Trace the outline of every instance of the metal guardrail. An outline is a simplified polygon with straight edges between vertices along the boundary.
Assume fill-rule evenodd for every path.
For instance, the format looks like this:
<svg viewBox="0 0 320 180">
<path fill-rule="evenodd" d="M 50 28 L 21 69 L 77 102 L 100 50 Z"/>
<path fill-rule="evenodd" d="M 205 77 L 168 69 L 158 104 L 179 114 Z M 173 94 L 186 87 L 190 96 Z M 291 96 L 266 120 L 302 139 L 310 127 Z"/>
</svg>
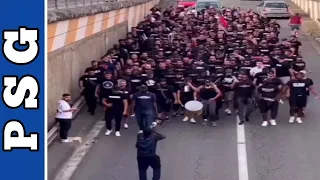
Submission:
<svg viewBox="0 0 320 180">
<path fill-rule="evenodd" d="M 47 2 L 48 10 L 62 9 L 73 8 L 87 6 L 91 5 L 104 4 L 106 3 L 120 1 L 118 0 L 47 0 L 48 4 Z"/>
</svg>

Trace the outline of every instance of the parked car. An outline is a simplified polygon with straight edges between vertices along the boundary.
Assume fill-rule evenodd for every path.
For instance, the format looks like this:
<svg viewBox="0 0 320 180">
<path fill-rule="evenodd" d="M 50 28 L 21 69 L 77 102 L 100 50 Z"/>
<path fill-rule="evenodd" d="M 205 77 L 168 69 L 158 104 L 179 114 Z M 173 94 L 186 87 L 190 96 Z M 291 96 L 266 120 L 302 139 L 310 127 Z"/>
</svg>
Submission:
<svg viewBox="0 0 320 180">
<path fill-rule="evenodd" d="M 257 14 L 258 12 L 260 16 L 268 18 L 290 18 L 291 14 L 289 10 L 289 8 L 288 4 L 284 1 L 262 1 L 257 7 Z"/>
<path fill-rule="evenodd" d="M 198 11 L 198 12 L 211 6 L 212 7 L 216 9 L 216 10 L 220 10 L 222 6 L 221 5 L 219 0 L 198 0 L 196 3 L 196 11 Z"/>
<path fill-rule="evenodd" d="M 186 8 L 191 7 L 195 7 L 196 3 L 196 0 L 179 0 L 178 2 L 178 6 L 181 7 L 185 7 Z"/>
</svg>

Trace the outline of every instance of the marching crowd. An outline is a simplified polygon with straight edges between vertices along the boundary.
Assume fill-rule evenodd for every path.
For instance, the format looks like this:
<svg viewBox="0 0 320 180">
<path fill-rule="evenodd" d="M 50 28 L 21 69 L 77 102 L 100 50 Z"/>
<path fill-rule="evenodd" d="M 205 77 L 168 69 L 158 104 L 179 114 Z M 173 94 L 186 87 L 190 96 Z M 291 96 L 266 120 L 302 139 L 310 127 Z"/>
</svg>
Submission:
<svg viewBox="0 0 320 180">
<path fill-rule="evenodd" d="M 250 114 L 258 107 L 262 116 L 262 126 L 277 125 L 278 104 L 289 103 L 289 123 L 303 123 L 304 112 L 310 92 L 319 98 L 313 87 L 313 82 L 307 75 L 306 63 L 299 51 L 301 44 L 293 34 L 286 39 L 279 39 L 280 26 L 277 22 L 261 17 L 253 11 L 243 11 L 239 8 L 225 8 L 218 11 L 210 6 L 196 14 L 182 7 L 170 7 L 164 10 L 154 6 L 148 16 L 128 33 L 125 39 L 120 39 L 118 44 L 114 45 L 99 61 L 93 61 L 78 82 L 88 107 L 88 112 L 94 116 L 98 102 L 104 106 L 107 135 L 112 133 L 112 122 L 115 121 L 115 135 L 120 136 L 121 125 L 128 129 L 128 121 L 129 117 L 135 117 L 140 130 L 137 136 L 137 157 L 140 180 L 147 180 L 146 171 L 149 166 L 153 167 L 154 180 L 160 180 L 161 165 L 160 158 L 156 154 L 156 142 L 166 137 L 155 132 L 152 128 L 173 117 L 181 117 L 182 121 L 196 122 L 195 116 L 201 114 L 203 123 L 217 126 L 216 122 L 222 109 L 228 115 L 236 114 L 240 118 L 239 126 L 250 120 Z M 66 102 L 70 101 L 70 94 L 64 94 L 63 99 L 59 101 L 56 118 L 60 125 L 60 134 L 61 142 L 70 142 L 67 137 L 70 128 L 73 108 Z M 189 111 L 186 105 L 191 102 L 197 102 L 201 104 L 201 112 Z M 292 23 L 297 30 L 298 23 Z"/>
<path fill-rule="evenodd" d="M 251 112 L 258 107 L 262 115 L 262 126 L 276 125 L 279 104 L 288 98 L 290 115 L 289 123 L 301 123 L 308 97 L 310 92 L 318 97 L 313 88 L 313 81 L 307 77 L 306 63 L 299 51 L 301 44 L 294 35 L 284 39 L 279 39 L 280 25 L 275 21 L 261 17 L 253 11 L 243 11 L 238 8 L 225 8 L 218 12 L 212 7 L 203 10 L 196 15 L 188 10 L 181 7 L 172 7 L 162 10 L 155 5 L 148 16 L 128 33 L 125 39 L 120 39 L 118 44 L 114 45 L 100 61 L 91 61 L 91 67 L 86 69 L 85 75 L 80 78 L 80 87 L 87 104 L 89 112 L 94 115 L 98 100 L 105 107 L 106 135 L 110 135 L 112 131 L 112 121 L 115 120 L 115 135 L 120 137 L 120 129 L 124 121 L 124 128 L 128 128 L 128 118 L 134 115 L 141 132 L 146 127 L 153 126 L 169 119 L 170 111 L 173 117 L 184 115 L 181 120 L 195 123 L 194 113 L 186 111 L 183 115 L 184 103 L 194 100 L 203 103 L 202 118 L 205 124 L 209 123 L 213 126 L 217 126 L 216 122 L 222 109 L 229 115 L 233 114 L 232 109 L 240 118 L 240 125 L 249 120 Z"/>
</svg>

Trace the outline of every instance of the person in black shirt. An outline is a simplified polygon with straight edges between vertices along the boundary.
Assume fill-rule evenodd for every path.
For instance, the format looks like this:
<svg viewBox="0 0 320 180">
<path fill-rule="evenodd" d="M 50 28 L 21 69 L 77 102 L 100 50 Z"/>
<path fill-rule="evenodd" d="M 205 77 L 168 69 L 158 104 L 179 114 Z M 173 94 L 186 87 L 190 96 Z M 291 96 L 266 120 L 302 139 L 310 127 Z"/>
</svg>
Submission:
<svg viewBox="0 0 320 180">
<path fill-rule="evenodd" d="M 160 180 L 161 174 L 161 163 L 160 158 L 156 153 L 157 142 L 166 138 L 165 136 L 156 132 L 152 129 L 151 128 L 147 128 L 143 130 L 143 133 L 139 133 L 137 136 L 136 146 L 137 150 L 137 160 L 139 172 L 139 180 L 147 180 L 147 173 L 146 173 L 149 166 L 153 169 L 153 180 Z"/>
<path fill-rule="evenodd" d="M 282 84 L 284 85 L 282 90 L 284 93 L 284 89 L 287 84 L 287 83 L 293 75 L 292 72 L 291 66 L 291 62 L 284 59 L 286 58 L 283 57 L 279 57 L 279 58 L 275 64 L 275 68 L 276 76 L 277 77 L 281 80 Z"/>
<path fill-rule="evenodd" d="M 81 93 L 84 97 L 87 105 L 88 107 L 88 112 L 92 115 L 96 114 L 95 113 L 96 106 L 97 102 L 97 100 L 95 96 L 95 91 L 96 87 L 98 84 L 98 79 L 96 75 L 95 76 L 95 71 L 92 69 L 87 72 L 88 74 L 83 76 L 79 79 L 80 83 Z"/>
<path fill-rule="evenodd" d="M 226 106 L 225 112 L 229 115 L 231 115 L 232 114 L 231 109 L 231 103 L 234 98 L 234 92 L 231 86 L 233 84 L 235 77 L 233 75 L 233 71 L 230 69 L 226 69 L 224 73 L 224 75 L 221 80 L 222 82 L 222 90 L 224 98 L 224 102 Z"/>
<path fill-rule="evenodd" d="M 243 72 L 239 74 L 240 81 L 239 82 L 236 78 L 235 80 L 231 87 L 233 87 L 235 94 L 235 103 L 234 105 L 237 110 L 237 114 L 240 120 L 239 125 L 243 125 L 244 121 L 249 121 L 249 117 L 252 112 L 253 112 L 254 108 L 254 101 L 253 97 L 255 90 L 255 86 L 251 80 L 249 79 L 247 74 Z M 239 115 L 244 115 L 244 117 L 243 117 Z"/>
<path fill-rule="evenodd" d="M 155 77 L 153 72 L 148 72 L 146 77 L 143 77 L 142 80 L 142 84 L 147 86 L 148 87 L 148 91 L 154 93 L 156 92 L 157 86 L 157 81 L 156 77 Z"/>
<path fill-rule="evenodd" d="M 140 72 L 137 70 L 133 70 L 131 75 L 130 78 L 129 88 L 131 92 L 136 93 L 134 92 L 138 92 L 138 88 L 142 83 L 142 78 Z"/>
<path fill-rule="evenodd" d="M 90 71 L 94 71 L 95 75 L 98 77 L 102 76 L 104 71 L 104 69 L 102 67 L 98 66 L 98 62 L 94 60 L 92 61 L 91 62 L 91 67 L 86 68 L 85 72 L 86 76 L 89 72 Z"/>
<path fill-rule="evenodd" d="M 192 79 L 188 77 L 186 77 L 184 83 L 179 86 L 177 92 L 177 98 L 180 105 L 184 106 L 187 102 L 195 99 L 194 94 L 195 90 L 196 92 L 196 88 L 192 83 Z M 185 111 L 185 116 L 183 120 L 184 122 L 189 120 L 190 118 L 190 122 L 195 122 L 194 118 L 194 114 L 191 114 L 187 112 L 189 111 Z"/>
<path fill-rule="evenodd" d="M 254 75 L 254 79 L 253 82 L 257 87 L 261 85 L 264 80 L 268 78 L 268 68 L 264 68 L 263 67 L 262 72 L 259 72 Z"/>
<path fill-rule="evenodd" d="M 305 79 L 309 85 L 313 87 L 314 85 L 314 83 L 312 79 L 307 76 L 307 72 L 305 71 L 301 71 L 299 72 L 303 73 L 303 79 Z M 308 89 L 310 88 L 306 89 L 307 93 L 307 97 L 308 95 L 307 100 L 308 100 L 309 95 L 310 97 L 310 90 L 312 94 L 316 96 L 317 99 L 318 95 L 317 92 L 315 92 L 314 88 Z M 304 117 L 304 113 L 303 111 L 303 115 Z M 305 111 L 305 108 L 304 109 Z"/>
<path fill-rule="evenodd" d="M 107 97 L 108 95 L 112 93 L 113 86 L 114 87 L 117 83 L 117 82 L 112 76 L 112 72 L 108 71 L 107 71 L 105 72 L 104 73 L 104 77 L 102 77 L 99 81 L 99 83 L 96 87 L 95 92 L 95 96 L 101 101 L 103 97 Z"/>
<path fill-rule="evenodd" d="M 148 91 L 148 87 L 142 84 L 139 88 L 139 92 L 134 93 L 132 96 L 132 111 L 136 113 L 135 114 L 137 121 L 138 125 L 140 129 L 139 133 L 142 133 L 143 129 L 154 126 L 158 125 L 156 124 L 158 123 L 154 122 L 158 114 L 157 105 L 156 95 L 153 93 Z"/>
<path fill-rule="evenodd" d="M 177 102 L 177 95 L 175 90 L 173 86 L 167 84 L 167 80 L 163 78 L 159 80 L 159 82 L 158 87 L 155 94 L 157 99 L 158 107 L 159 114 L 158 117 L 161 122 L 164 120 L 168 120 L 169 118 L 169 116 L 168 115 L 171 109 L 172 105 L 173 102 Z"/>
<path fill-rule="evenodd" d="M 307 79 L 304 78 L 304 72 L 297 72 L 295 75 L 295 79 L 290 80 L 287 84 L 289 86 L 286 89 L 289 96 L 289 100 L 290 112 L 289 110 L 290 116 L 289 123 L 294 123 L 295 119 L 299 124 L 303 123 L 302 119 L 303 115 L 303 111 L 307 104 L 308 90 L 309 90 L 314 93 L 312 82 Z M 319 99 L 318 95 L 315 99 Z"/>
<path fill-rule="evenodd" d="M 302 47 L 302 43 L 296 39 L 298 38 L 294 36 L 290 36 L 289 43 L 290 41 L 291 46 L 295 48 L 296 52 L 294 53 L 299 53 L 299 49 L 301 45 Z"/>
<path fill-rule="evenodd" d="M 197 92 L 199 96 L 199 100 L 203 103 L 202 115 L 203 120 L 203 124 L 207 124 L 208 118 L 211 122 L 213 127 L 217 126 L 216 122 L 215 121 L 217 120 L 216 109 L 216 101 L 222 94 L 218 87 L 213 83 L 209 80 L 206 80 L 204 85 L 199 87 L 196 92 Z"/>
<path fill-rule="evenodd" d="M 184 113 L 179 110 L 182 110 L 182 105 L 179 101 L 179 92 L 178 92 L 180 89 L 185 83 L 184 77 L 183 74 L 179 73 L 178 74 L 177 72 L 176 77 L 174 81 L 174 85 L 173 83 L 174 90 L 176 93 L 176 101 L 174 101 L 173 106 L 173 113 L 172 117 L 176 117 L 181 116 L 179 115 Z"/>
<path fill-rule="evenodd" d="M 121 79 L 119 81 L 120 92 L 122 93 L 124 100 L 125 98 L 128 102 L 128 106 L 126 113 L 127 114 L 123 114 L 124 126 L 125 129 L 128 129 L 128 118 L 129 120 L 128 116 L 131 115 L 131 108 L 128 107 L 132 104 L 131 103 L 131 97 L 130 99 L 131 93 L 128 87 L 127 86 L 127 82 L 125 80 Z"/>
<path fill-rule="evenodd" d="M 279 99 L 280 87 L 273 83 L 271 79 L 267 79 L 263 81 L 261 86 L 258 87 L 257 90 L 259 97 L 260 97 L 259 104 L 260 111 L 262 114 L 263 121 L 262 126 L 267 126 L 268 124 L 268 113 L 270 110 L 271 117 L 270 124 L 274 126 L 275 124 L 276 126 L 276 118 L 278 113 L 279 101 L 278 97 Z"/>
<path fill-rule="evenodd" d="M 293 73 L 301 71 L 306 69 L 306 62 L 302 60 L 304 59 L 301 57 L 297 57 L 297 60 L 296 61 L 292 63 L 292 70 L 295 72 Z"/>
<path fill-rule="evenodd" d="M 115 131 L 115 135 L 117 136 L 121 136 L 120 134 L 120 130 L 121 126 L 122 116 L 127 114 L 128 101 L 122 93 L 120 87 L 116 86 L 115 85 L 111 93 L 103 97 L 102 102 L 105 107 L 105 118 L 107 131 L 106 131 L 105 135 L 110 135 L 112 131 L 112 120 L 114 119 L 116 123 Z"/>
</svg>

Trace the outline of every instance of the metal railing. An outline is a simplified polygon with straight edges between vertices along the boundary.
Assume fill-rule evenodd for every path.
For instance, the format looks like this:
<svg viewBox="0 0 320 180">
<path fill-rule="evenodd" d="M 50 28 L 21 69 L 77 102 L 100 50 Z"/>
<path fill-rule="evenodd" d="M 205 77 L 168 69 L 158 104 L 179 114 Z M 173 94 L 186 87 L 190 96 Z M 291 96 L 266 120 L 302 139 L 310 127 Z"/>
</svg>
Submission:
<svg viewBox="0 0 320 180">
<path fill-rule="evenodd" d="M 110 2 L 115 2 L 120 0 L 46 0 L 48 1 L 47 6 L 48 6 L 48 10 L 62 9 L 73 8 L 86 6 L 100 4 L 104 4 Z"/>
</svg>

